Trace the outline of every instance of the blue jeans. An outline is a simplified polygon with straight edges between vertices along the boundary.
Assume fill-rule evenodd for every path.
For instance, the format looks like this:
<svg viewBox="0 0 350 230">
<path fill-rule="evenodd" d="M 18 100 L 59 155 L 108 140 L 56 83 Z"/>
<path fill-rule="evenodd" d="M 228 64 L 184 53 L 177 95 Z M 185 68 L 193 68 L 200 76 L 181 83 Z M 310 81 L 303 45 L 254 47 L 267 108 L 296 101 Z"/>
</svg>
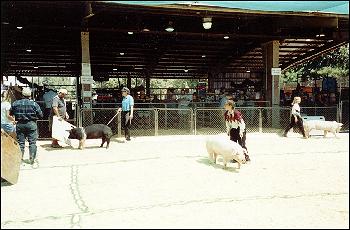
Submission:
<svg viewBox="0 0 350 230">
<path fill-rule="evenodd" d="M 22 158 L 23 158 L 25 146 L 25 140 L 27 139 L 29 143 L 29 152 L 30 158 L 34 159 L 36 158 L 37 148 L 36 143 L 38 136 L 37 129 L 37 125 L 35 121 L 28 121 L 30 122 L 22 123 L 17 123 L 16 128 L 17 139 L 22 153 Z"/>
</svg>

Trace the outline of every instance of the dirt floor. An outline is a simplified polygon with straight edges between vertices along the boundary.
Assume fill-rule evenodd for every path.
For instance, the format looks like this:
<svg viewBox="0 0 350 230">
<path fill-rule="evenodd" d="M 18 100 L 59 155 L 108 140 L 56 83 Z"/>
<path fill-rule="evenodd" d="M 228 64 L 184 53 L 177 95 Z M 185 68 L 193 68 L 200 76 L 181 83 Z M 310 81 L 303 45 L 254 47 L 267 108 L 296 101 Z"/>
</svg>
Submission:
<svg viewBox="0 0 350 230">
<path fill-rule="evenodd" d="M 21 165 L 18 183 L 14 185 L 1 185 L 1 228 L 349 228 L 349 133 L 341 133 L 337 139 L 330 134 L 325 138 L 321 136 L 313 136 L 309 139 L 303 139 L 299 134 L 291 133 L 287 139 L 274 134 L 247 133 L 247 146 L 252 161 L 238 169 L 236 164 L 229 163 L 225 171 L 220 160 L 215 166 L 208 158 L 204 143 L 206 136 L 174 136 L 138 137 L 127 143 L 120 139 L 114 139 L 109 149 L 99 148 L 100 140 L 87 140 L 85 151 L 68 146 L 62 149 L 50 149 L 50 141 L 38 141 L 38 150 L 39 168 L 33 169 L 28 165 Z"/>
</svg>

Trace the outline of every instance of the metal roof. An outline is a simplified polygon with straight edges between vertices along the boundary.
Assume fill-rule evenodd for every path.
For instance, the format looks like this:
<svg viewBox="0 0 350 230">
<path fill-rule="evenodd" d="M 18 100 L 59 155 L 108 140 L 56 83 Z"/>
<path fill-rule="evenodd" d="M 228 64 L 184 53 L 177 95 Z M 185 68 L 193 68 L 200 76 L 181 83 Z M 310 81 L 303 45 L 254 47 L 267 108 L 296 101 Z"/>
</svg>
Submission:
<svg viewBox="0 0 350 230">
<path fill-rule="evenodd" d="M 120 4 L 109 2 L 85 2 L 65 1 L 1 1 L 1 74 L 28 76 L 81 76 L 81 31 L 90 31 L 90 47 L 92 74 L 98 80 L 107 77 L 122 77 L 129 74 L 133 77 L 143 77 L 147 75 L 154 78 L 203 78 L 212 73 L 239 73 L 249 71 L 253 73 L 264 73 L 261 44 L 275 39 L 280 42 L 280 67 L 284 69 L 326 52 L 330 51 L 348 42 L 349 15 L 325 13 L 266 12 L 195 5 L 184 5 L 178 4 L 157 6 Z M 208 16 L 212 17 L 213 25 L 210 30 L 205 30 L 202 25 L 202 18 Z M 171 20 L 174 24 L 174 32 L 169 33 L 164 30 Z M 18 30 L 18 26 L 24 27 Z M 127 32 L 133 32 L 132 36 Z M 228 40 L 223 38 L 229 36 Z"/>
<path fill-rule="evenodd" d="M 264 11 L 301 12 L 317 12 L 330 13 L 345 14 L 349 14 L 349 1 L 109 1 L 114 3 L 127 4 L 145 5 L 154 6 L 159 5 L 180 4 L 198 6 L 209 6 L 229 8 L 240 9 L 255 10 Z"/>
</svg>

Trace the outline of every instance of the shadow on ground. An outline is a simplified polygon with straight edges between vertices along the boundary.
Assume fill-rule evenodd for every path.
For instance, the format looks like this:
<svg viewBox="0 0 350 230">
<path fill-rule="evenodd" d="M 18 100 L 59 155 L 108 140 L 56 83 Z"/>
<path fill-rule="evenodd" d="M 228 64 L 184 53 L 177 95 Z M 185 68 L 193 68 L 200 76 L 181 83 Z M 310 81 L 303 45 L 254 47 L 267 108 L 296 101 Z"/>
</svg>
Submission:
<svg viewBox="0 0 350 230">
<path fill-rule="evenodd" d="M 234 163 L 228 163 L 226 169 L 224 169 L 222 164 L 218 164 L 218 162 L 222 162 L 221 158 L 217 159 L 217 163 L 215 164 L 208 158 L 200 158 L 202 159 L 198 159 L 197 162 L 205 165 L 210 166 L 216 169 L 219 169 L 224 170 L 229 172 L 238 173 L 239 173 L 239 170 L 237 164 Z M 234 166 L 232 165 L 234 164 Z"/>
<path fill-rule="evenodd" d="M 61 148 L 55 148 L 51 147 L 51 143 L 49 144 L 43 144 L 39 146 L 43 148 L 47 151 L 58 151 L 70 149 L 75 149 L 71 146 L 65 146 Z"/>
</svg>

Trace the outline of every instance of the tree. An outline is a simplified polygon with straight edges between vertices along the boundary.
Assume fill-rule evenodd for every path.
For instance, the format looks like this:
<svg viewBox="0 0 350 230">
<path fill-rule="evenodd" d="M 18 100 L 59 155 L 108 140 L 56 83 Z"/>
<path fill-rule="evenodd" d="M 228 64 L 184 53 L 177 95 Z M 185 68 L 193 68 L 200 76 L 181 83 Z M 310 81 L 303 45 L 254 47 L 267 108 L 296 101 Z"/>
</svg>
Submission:
<svg viewBox="0 0 350 230">
<path fill-rule="evenodd" d="M 342 46 L 336 50 L 330 53 L 321 56 L 317 58 L 307 62 L 303 63 L 300 65 L 287 70 L 286 72 L 281 75 L 281 80 L 285 82 L 296 82 L 298 76 L 302 77 L 305 79 L 312 79 L 315 77 L 335 77 L 338 82 L 343 82 L 348 81 L 349 71 L 349 44 L 345 44 L 347 45 Z"/>
</svg>

